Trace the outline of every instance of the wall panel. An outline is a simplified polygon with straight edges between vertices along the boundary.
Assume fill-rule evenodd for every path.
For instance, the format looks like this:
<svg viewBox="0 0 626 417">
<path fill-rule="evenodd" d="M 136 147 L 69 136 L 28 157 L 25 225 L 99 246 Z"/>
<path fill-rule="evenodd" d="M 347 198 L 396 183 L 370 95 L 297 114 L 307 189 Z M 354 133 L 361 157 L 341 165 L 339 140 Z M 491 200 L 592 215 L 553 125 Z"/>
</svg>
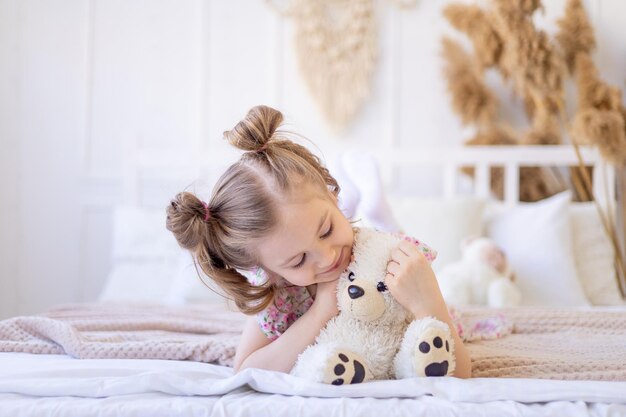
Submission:
<svg viewBox="0 0 626 417">
<path fill-rule="evenodd" d="M 80 299 L 78 286 L 80 242 L 80 198 L 81 160 L 85 126 L 85 91 L 87 47 L 87 28 L 89 3 L 79 0 L 66 0 L 55 2 L 40 0 L 20 0 L 19 20 L 19 57 L 20 77 L 18 98 L 17 119 L 20 134 L 19 165 L 20 196 L 18 206 L 20 211 L 19 228 L 17 288 L 19 313 L 30 313 L 38 311 L 48 305 Z"/>
<path fill-rule="evenodd" d="M 0 121 L 0 319 L 11 315 L 16 311 L 17 303 L 17 251 L 19 235 L 17 226 L 20 213 L 18 204 L 19 196 L 19 179 L 18 175 L 19 143 L 16 102 L 18 97 L 19 69 L 18 62 L 18 39 L 19 35 L 18 18 L 18 10 L 19 6 L 17 0 L 0 0 L 0 64 Z"/>
<path fill-rule="evenodd" d="M 94 0 L 93 35 L 93 79 L 91 103 L 91 123 L 88 133 L 87 165 L 89 174 L 95 176 L 120 178 L 122 171 L 122 155 L 125 141 L 139 141 L 146 146 L 169 146 L 181 149 L 191 149 L 198 136 L 201 75 L 198 70 L 201 64 L 201 33 L 202 3 L 198 0 L 177 1 L 173 0 Z"/>
</svg>

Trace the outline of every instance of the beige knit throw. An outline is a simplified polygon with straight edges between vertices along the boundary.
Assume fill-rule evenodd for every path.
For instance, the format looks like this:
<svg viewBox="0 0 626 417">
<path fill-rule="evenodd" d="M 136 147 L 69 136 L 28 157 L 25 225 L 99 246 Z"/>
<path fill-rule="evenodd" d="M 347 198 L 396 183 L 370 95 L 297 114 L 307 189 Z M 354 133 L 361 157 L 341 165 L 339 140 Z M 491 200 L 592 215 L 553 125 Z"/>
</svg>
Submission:
<svg viewBox="0 0 626 417">
<path fill-rule="evenodd" d="M 244 321 L 244 316 L 217 306 L 179 307 L 152 305 L 106 304 L 77 304 L 59 306 L 40 316 L 22 316 L 0 321 L 0 352 L 22 352 L 38 354 L 65 354 L 82 359 L 110 358 L 184 360 L 214 363 L 231 366 Z"/>
<path fill-rule="evenodd" d="M 58 307 L 43 315 L 11 318 L 0 322 L 0 352 L 17 352 L 65 354 L 78 358 L 120 358 L 188 360 L 231 365 L 244 321 L 244 315 L 214 307 L 187 307 L 141 306 L 106 304 L 79 304 Z M 472 376 L 477 377 L 498 377 L 626 381 L 626 311 L 582 311 L 570 309 L 522 308 L 518 309 L 461 309 L 462 319 L 469 323 L 500 314 L 514 323 L 513 334 L 500 338 L 466 342 L 472 359 Z"/>
<path fill-rule="evenodd" d="M 626 311 L 583 311 L 570 309 L 527 308 L 496 310 L 515 324 L 513 334 L 499 339 L 478 341 L 467 344 L 472 360 L 472 377 L 498 377 L 579 380 L 603 380 L 626 381 Z M 465 310 L 462 317 L 471 320 L 493 314 L 494 310 L 487 309 Z"/>
</svg>

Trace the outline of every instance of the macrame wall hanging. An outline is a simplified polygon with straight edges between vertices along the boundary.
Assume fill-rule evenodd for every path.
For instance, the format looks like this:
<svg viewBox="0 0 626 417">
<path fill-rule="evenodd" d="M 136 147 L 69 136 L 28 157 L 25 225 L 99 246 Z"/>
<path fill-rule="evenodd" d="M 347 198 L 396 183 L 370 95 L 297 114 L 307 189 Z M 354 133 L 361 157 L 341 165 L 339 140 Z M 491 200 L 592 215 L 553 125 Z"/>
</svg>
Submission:
<svg viewBox="0 0 626 417">
<path fill-rule="evenodd" d="M 378 32 L 378 22 L 376 17 L 374 0 L 290 0 L 280 3 L 276 0 L 265 1 L 282 15 L 293 20 L 295 27 L 295 36 L 294 41 L 299 70 L 309 91 L 325 119 L 334 131 L 341 132 L 352 122 L 371 92 L 371 83 L 379 55 Z M 399 8 L 413 7 L 417 0 L 394 1 Z"/>
</svg>

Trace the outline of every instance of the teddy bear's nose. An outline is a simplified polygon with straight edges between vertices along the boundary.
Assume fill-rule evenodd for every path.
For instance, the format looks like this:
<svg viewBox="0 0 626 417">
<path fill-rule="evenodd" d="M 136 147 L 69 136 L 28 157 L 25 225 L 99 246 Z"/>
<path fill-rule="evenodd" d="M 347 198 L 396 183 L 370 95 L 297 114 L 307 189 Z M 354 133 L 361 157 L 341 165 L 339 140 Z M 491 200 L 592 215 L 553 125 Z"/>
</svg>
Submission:
<svg viewBox="0 0 626 417">
<path fill-rule="evenodd" d="M 353 285 L 348 286 L 348 292 L 351 299 L 355 299 L 360 297 L 364 295 L 364 291 L 361 287 Z"/>
</svg>

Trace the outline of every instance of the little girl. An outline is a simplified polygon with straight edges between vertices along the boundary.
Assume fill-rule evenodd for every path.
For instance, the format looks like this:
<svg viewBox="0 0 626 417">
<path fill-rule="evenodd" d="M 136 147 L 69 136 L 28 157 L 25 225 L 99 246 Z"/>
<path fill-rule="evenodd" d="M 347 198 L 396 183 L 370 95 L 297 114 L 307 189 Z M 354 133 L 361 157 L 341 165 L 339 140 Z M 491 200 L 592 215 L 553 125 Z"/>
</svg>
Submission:
<svg viewBox="0 0 626 417">
<path fill-rule="evenodd" d="M 303 147 L 289 140 L 287 134 L 278 129 L 284 119 L 280 111 L 264 106 L 256 106 L 230 131 L 223 134 L 231 144 L 245 151 L 239 161 L 230 166 L 218 181 L 208 202 L 204 202 L 189 192 L 179 193 L 167 208 L 167 226 L 182 247 L 191 251 L 200 268 L 230 296 L 243 313 L 249 315 L 234 359 L 234 369 L 257 368 L 287 372 L 293 367 L 299 354 L 312 343 L 326 323 L 337 314 L 336 287 L 338 277 L 349 264 L 354 237 L 353 228 L 336 203 L 340 189 L 336 181 L 316 156 Z M 470 376 L 470 359 L 450 317 L 429 262 L 413 243 L 404 240 L 393 251 L 387 267 L 385 282 L 393 297 L 417 318 L 432 316 L 448 324 L 455 343 L 456 368 L 454 376 L 465 378 Z"/>
</svg>

